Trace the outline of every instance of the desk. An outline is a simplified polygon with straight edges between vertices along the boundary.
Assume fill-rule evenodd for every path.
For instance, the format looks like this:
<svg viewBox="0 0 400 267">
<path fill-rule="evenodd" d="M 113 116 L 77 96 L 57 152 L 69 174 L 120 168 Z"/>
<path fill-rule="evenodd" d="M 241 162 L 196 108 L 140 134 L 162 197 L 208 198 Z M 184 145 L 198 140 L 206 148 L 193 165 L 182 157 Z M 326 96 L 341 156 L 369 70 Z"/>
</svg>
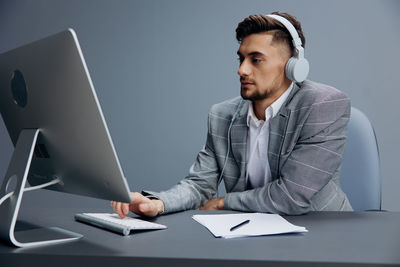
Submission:
<svg viewBox="0 0 400 267">
<path fill-rule="evenodd" d="M 189 211 L 157 217 L 154 221 L 167 225 L 169 229 L 136 233 L 126 237 L 74 221 L 73 216 L 77 212 L 89 212 L 80 208 L 67 208 L 60 210 L 36 210 L 35 215 L 25 210 L 21 216 L 22 221 L 34 222 L 38 225 L 61 227 L 85 235 L 81 240 L 63 244 L 36 248 L 12 248 L 0 242 L 0 266 L 57 266 L 97 266 L 191 266 L 219 266 L 265 266 L 269 264 L 283 266 L 327 266 L 382 265 L 400 265 L 400 213 L 385 212 L 315 212 L 301 216 L 284 216 L 289 222 L 308 228 L 308 233 L 233 239 L 214 238 L 208 230 L 190 217 L 194 214 L 226 213 L 230 211 Z M 29 224 L 19 223 L 18 228 L 29 228 Z M 104 210 L 90 210 L 90 212 L 103 212 Z"/>
</svg>

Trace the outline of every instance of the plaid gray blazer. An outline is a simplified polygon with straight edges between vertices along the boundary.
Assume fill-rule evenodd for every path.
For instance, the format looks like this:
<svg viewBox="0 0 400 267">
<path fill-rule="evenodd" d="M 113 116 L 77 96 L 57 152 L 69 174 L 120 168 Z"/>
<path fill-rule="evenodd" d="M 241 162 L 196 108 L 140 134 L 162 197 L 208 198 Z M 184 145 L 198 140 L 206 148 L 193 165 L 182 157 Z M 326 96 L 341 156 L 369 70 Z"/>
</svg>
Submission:
<svg viewBox="0 0 400 267">
<path fill-rule="evenodd" d="M 307 80 L 295 86 L 278 113 L 270 122 L 270 133 L 268 157 L 273 180 L 262 187 L 246 190 L 246 145 L 248 129 L 246 121 L 249 102 L 239 97 L 211 106 L 208 117 L 208 132 L 205 146 L 199 153 L 186 178 L 168 190 L 160 192 L 142 191 L 146 194 L 150 194 L 162 200 L 164 204 L 166 213 L 198 208 L 215 195 L 218 187 L 218 179 L 225 160 L 228 147 L 227 136 L 233 113 L 238 112 L 231 129 L 230 138 L 230 151 L 222 179 L 226 188 L 225 209 L 252 212 L 266 212 L 291 215 L 302 214 L 312 211 L 348 211 L 353 210 L 339 183 L 339 173 L 346 140 L 346 129 L 350 114 L 350 100 L 345 94 L 330 86 Z"/>
</svg>

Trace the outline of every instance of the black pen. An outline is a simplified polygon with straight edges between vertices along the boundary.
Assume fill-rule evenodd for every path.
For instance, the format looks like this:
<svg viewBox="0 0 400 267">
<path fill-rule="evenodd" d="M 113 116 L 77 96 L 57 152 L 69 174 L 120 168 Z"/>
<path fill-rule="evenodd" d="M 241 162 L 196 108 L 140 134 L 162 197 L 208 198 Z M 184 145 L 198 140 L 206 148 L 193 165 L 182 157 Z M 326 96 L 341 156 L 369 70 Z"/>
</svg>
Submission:
<svg viewBox="0 0 400 267">
<path fill-rule="evenodd" d="M 242 226 L 249 223 L 250 221 L 251 220 L 246 220 L 230 228 L 230 231 L 233 231 Z"/>
</svg>

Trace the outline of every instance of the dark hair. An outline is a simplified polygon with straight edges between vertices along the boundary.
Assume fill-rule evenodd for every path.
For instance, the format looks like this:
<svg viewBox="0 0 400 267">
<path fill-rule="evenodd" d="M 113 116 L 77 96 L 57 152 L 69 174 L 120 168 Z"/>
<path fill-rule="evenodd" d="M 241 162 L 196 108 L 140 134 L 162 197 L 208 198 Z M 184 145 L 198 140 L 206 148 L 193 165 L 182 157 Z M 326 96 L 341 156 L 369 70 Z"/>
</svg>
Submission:
<svg viewBox="0 0 400 267">
<path fill-rule="evenodd" d="M 262 14 L 256 14 L 249 16 L 239 23 L 236 29 L 236 39 L 240 42 L 246 37 L 252 34 L 264 32 L 273 31 L 273 42 L 286 43 L 290 48 L 292 56 L 294 52 L 294 47 L 292 42 L 292 38 L 289 32 L 284 25 L 275 19 Z M 305 46 L 305 38 L 301 26 L 300 22 L 293 16 L 287 13 L 281 12 L 273 12 L 272 14 L 278 15 L 283 17 L 290 21 L 297 31 L 299 36 L 301 38 L 303 49 Z"/>
</svg>

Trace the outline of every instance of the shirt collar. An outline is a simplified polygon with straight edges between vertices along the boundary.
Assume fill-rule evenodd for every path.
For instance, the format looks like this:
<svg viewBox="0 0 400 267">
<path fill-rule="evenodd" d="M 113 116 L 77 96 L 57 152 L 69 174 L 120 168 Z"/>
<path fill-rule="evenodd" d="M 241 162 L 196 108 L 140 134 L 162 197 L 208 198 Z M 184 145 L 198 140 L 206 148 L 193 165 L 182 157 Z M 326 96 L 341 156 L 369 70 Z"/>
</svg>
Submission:
<svg viewBox="0 0 400 267">
<path fill-rule="evenodd" d="M 293 88 L 293 81 L 286 91 L 265 110 L 265 113 L 267 119 L 269 117 L 272 118 L 277 115 L 278 112 L 283 104 L 286 100 Z M 255 116 L 252 101 L 250 101 L 249 108 L 247 116 L 247 126 L 250 126 L 250 122 L 253 121 L 256 125 L 260 124 L 262 120 L 260 120 Z M 271 112 L 272 110 L 272 116 L 268 116 Z"/>
</svg>

